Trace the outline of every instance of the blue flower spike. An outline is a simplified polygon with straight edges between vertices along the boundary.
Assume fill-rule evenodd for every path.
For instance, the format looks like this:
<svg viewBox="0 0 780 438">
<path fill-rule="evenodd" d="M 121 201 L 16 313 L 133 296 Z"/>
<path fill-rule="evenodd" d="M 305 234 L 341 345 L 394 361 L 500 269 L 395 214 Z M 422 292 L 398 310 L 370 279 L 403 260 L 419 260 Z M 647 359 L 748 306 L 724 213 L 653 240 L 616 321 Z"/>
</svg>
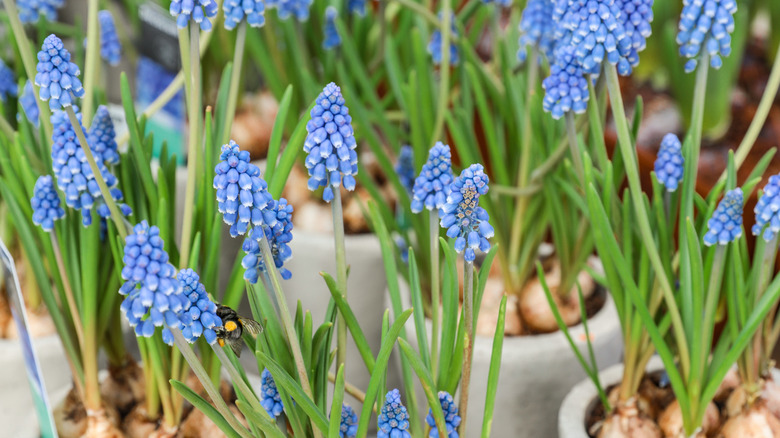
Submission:
<svg viewBox="0 0 780 438">
<path fill-rule="evenodd" d="M 276 7 L 278 17 L 282 20 L 286 20 L 292 16 L 294 16 L 298 21 L 302 22 L 308 20 L 310 14 L 309 10 L 313 0 L 266 0 L 265 4 L 269 8 Z"/>
<path fill-rule="evenodd" d="M 227 30 L 233 30 L 245 17 L 250 27 L 262 27 L 265 23 L 265 6 L 262 0 L 225 0 L 223 4 L 223 8 L 225 19 L 224 25 Z"/>
<path fill-rule="evenodd" d="M 728 191 L 717 207 L 707 224 L 708 230 L 704 236 L 703 241 L 706 246 L 719 245 L 725 245 L 739 238 L 742 234 L 742 229 L 743 193 L 740 187 L 729 191 Z"/>
<path fill-rule="evenodd" d="M 213 181 L 213 186 L 216 190 L 216 196 L 218 203 L 218 211 L 223 214 L 223 221 L 230 226 L 230 234 L 234 237 L 245 234 L 249 228 L 250 223 L 257 226 L 265 225 L 265 216 L 269 215 L 267 207 L 274 201 L 267 190 L 267 183 L 262 179 L 260 169 L 250 162 L 250 155 L 248 151 L 242 151 L 234 141 L 230 140 L 228 144 L 222 146 L 220 157 L 220 161 L 215 168 L 215 175 Z"/>
<path fill-rule="evenodd" d="M 465 251 L 464 257 L 466 262 L 474 262 L 476 249 L 487 252 L 491 249 L 488 241 L 494 234 L 494 229 L 489 223 L 488 213 L 478 205 L 480 196 L 488 192 L 488 179 L 481 164 L 474 164 L 463 170 L 461 174 L 452 184 L 446 203 L 442 209 L 441 227 L 447 229 L 447 236 L 455 240 L 455 250 L 459 253 Z"/>
<path fill-rule="evenodd" d="M 706 52 L 710 58 L 710 66 L 715 69 L 719 69 L 722 65 L 722 58 L 731 55 L 731 35 L 735 26 L 734 15 L 737 10 L 737 0 L 683 0 L 683 7 L 681 13 L 676 41 L 680 47 L 680 55 L 688 59 L 684 70 L 689 73 L 696 69 L 699 58 Z"/>
<path fill-rule="evenodd" d="M 57 21 L 57 10 L 64 5 L 64 0 L 17 0 L 16 5 L 18 10 L 19 18 L 22 23 L 36 23 L 41 17 L 51 22 Z"/>
<path fill-rule="evenodd" d="M 617 0 L 621 11 L 621 19 L 625 29 L 627 37 L 631 40 L 632 48 L 637 52 L 644 50 L 646 46 L 646 39 L 651 35 L 652 31 L 651 24 L 653 20 L 653 0 Z"/>
<path fill-rule="evenodd" d="M 555 44 L 555 28 L 556 24 L 553 20 L 553 0 L 529 0 L 523 12 L 519 27 L 521 34 L 519 41 L 519 49 L 517 55 L 519 62 L 525 62 L 527 57 L 527 46 L 533 46 L 538 48 L 540 53 L 544 55 L 548 60 L 552 61 Z"/>
<path fill-rule="evenodd" d="M 70 61 L 72 55 L 65 49 L 61 40 L 56 35 L 52 34 L 45 39 L 41 49 L 38 53 L 37 71 L 34 83 L 40 87 L 39 96 L 41 100 L 48 101 L 52 110 L 58 109 L 72 105 L 73 99 L 84 95 L 84 90 L 78 77 L 80 73 L 78 66 Z"/>
<path fill-rule="evenodd" d="M 397 173 L 402 186 L 406 189 L 408 193 L 412 193 L 415 181 L 414 158 L 412 146 L 407 145 L 403 145 L 400 150 L 399 156 L 395 168 L 396 173 Z"/>
<path fill-rule="evenodd" d="M 39 123 L 39 109 L 37 105 L 36 99 L 32 83 L 28 80 L 25 84 L 22 94 L 19 100 L 27 120 L 37 127 Z M 18 119 L 22 116 L 18 115 Z"/>
<path fill-rule="evenodd" d="M 358 428 L 358 416 L 351 406 L 343 403 L 341 413 L 341 418 L 339 432 L 339 438 L 352 438 L 356 437 Z"/>
<path fill-rule="evenodd" d="M 412 438 L 409 429 L 409 416 L 406 407 L 402 404 L 399 389 L 393 389 L 386 394 L 385 401 L 378 416 L 378 425 L 377 438 Z"/>
<path fill-rule="evenodd" d="M 261 374 L 261 385 L 260 402 L 262 406 L 267 412 L 271 418 L 275 418 L 281 415 L 283 411 L 283 406 L 280 395 L 274 380 L 269 370 L 265 368 Z"/>
<path fill-rule="evenodd" d="M 177 18 L 177 26 L 182 29 L 186 27 L 190 21 L 194 21 L 199 26 L 202 31 L 207 31 L 211 30 L 212 26 L 210 19 L 215 17 L 218 11 L 218 7 L 215 0 L 172 0 L 170 4 L 169 11 L 171 15 Z"/>
<path fill-rule="evenodd" d="M 5 102 L 10 97 L 16 97 L 18 94 L 18 86 L 13 71 L 0 59 L 0 101 Z"/>
<path fill-rule="evenodd" d="M 412 212 L 419 213 L 424 209 L 431 211 L 441 209 L 446 203 L 453 177 L 451 161 L 451 152 L 449 146 L 438 141 L 430 150 L 427 160 L 420 172 L 419 176 L 415 179 L 413 189 L 413 196 L 411 207 Z"/>
<path fill-rule="evenodd" d="M 109 10 L 102 10 L 98 12 L 98 17 L 100 29 L 100 54 L 102 58 L 112 66 L 118 65 L 121 58 L 121 45 L 112 15 Z"/>
<path fill-rule="evenodd" d="M 654 166 L 654 170 L 657 180 L 670 192 L 674 192 L 678 187 L 683 178 L 684 164 L 680 141 L 676 135 L 669 133 L 662 140 Z"/>
<path fill-rule="evenodd" d="M 442 61 L 442 35 L 440 29 L 433 30 L 427 49 L 431 55 L 435 65 L 440 65 Z M 451 66 L 456 66 L 459 61 L 459 53 L 454 40 L 458 35 L 456 24 L 456 16 L 452 13 L 451 21 L 450 56 L 449 62 Z M 441 11 L 438 15 L 439 20 L 443 20 Z"/>
<path fill-rule="evenodd" d="M 311 112 L 311 120 L 307 123 L 306 128 L 308 133 L 304 145 L 304 150 L 307 154 L 305 165 L 310 176 L 308 183 L 309 190 L 313 191 L 324 186 L 323 198 L 326 202 L 330 202 L 334 196 L 333 190 L 338 190 L 342 183 L 346 190 L 353 191 L 356 186 L 355 176 L 358 172 L 357 161 L 356 142 L 349 112 L 339 87 L 330 82 L 324 89 L 317 98 Z"/>
<path fill-rule="evenodd" d="M 179 315 L 189 302 L 183 294 L 181 285 L 175 276 L 175 271 L 164 248 L 164 242 L 160 236 L 160 229 L 154 225 L 150 227 L 145 220 L 134 226 L 132 233 L 125 240 L 123 261 L 124 266 L 120 274 L 125 282 L 120 288 L 119 293 L 126 296 L 120 307 L 130 325 L 134 327 L 137 336 L 152 337 L 156 327 L 166 326 L 175 329 L 183 327 Z M 163 339 L 172 342 L 172 336 L 164 331 Z"/>
<path fill-rule="evenodd" d="M 254 227 L 244 241 L 242 248 L 246 254 L 242 260 L 242 265 L 245 269 L 244 278 L 255 285 L 260 275 L 265 269 L 260 247 L 260 241 L 264 234 L 267 239 L 274 259 L 274 263 L 282 278 L 286 280 L 292 277 L 291 272 L 284 267 L 284 263 L 292 258 L 292 251 L 288 244 L 293 240 L 292 232 L 293 226 L 292 217 L 293 207 L 282 197 L 279 201 L 273 201 L 272 206 L 268 209 L 269 215 L 273 215 L 272 219 L 266 222 L 273 222 L 274 226 Z"/>
<path fill-rule="evenodd" d="M 100 157 L 106 164 L 118 164 L 120 159 L 118 151 L 118 146 L 116 142 L 116 135 L 112 119 L 106 106 L 100 105 L 97 109 L 88 133 L 88 142 L 93 150 L 96 152 L 96 157 Z"/>
<path fill-rule="evenodd" d="M 365 16 L 366 10 L 366 0 L 348 0 L 347 5 L 348 10 L 352 13 L 354 13 L 362 17 Z"/>
<path fill-rule="evenodd" d="M 461 422 L 461 418 L 458 414 L 458 408 L 453 399 L 452 395 L 444 391 L 440 391 L 438 395 L 444 416 L 447 432 L 447 438 L 459 438 L 458 427 Z M 426 418 L 426 421 L 431 428 L 429 434 L 429 438 L 445 438 L 440 436 L 431 410 L 429 408 L 429 412 Z"/>
<path fill-rule="evenodd" d="M 768 242 L 775 238 L 780 230 L 780 174 L 771 176 L 768 182 L 764 187 L 761 195 L 754 210 L 756 222 L 752 228 L 752 234 L 757 236 L 763 231 L 762 238 Z"/>
<path fill-rule="evenodd" d="M 222 320 L 216 315 L 217 306 L 209 297 L 204 285 L 199 282 L 199 276 L 191 269 L 184 269 L 178 273 L 177 278 L 181 286 L 182 294 L 186 299 L 183 309 L 179 314 L 179 318 L 183 326 L 182 334 L 188 342 L 193 343 L 202 335 L 209 344 L 214 344 L 217 339 L 214 328 L 222 326 Z"/>
<path fill-rule="evenodd" d="M 584 70 L 575 54 L 575 49 L 571 46 L 565 45 L 556 49 L 555 61 L 551 68 L 549 76 L 543 80 L 542 86 L 545 91 L 543 102 L 543 108 L 546 112 L 550 112 L 552 117 L 557 120 L 569 112 L 580 114 L 586 111 L 589 98 L 588 82 Z"/>
<path fill-rule="evenodd" d="M 61 219 L 65 216 L 65 211 L 61 206 L 60 199 L 54 187 L 52 177 L 48 175 L 44 175 L 39 177 L 35 184 L 31 204 L 33 211 L 32 219 L 34 224 L 40 226 L 45 232 L 51 232 L 54 227 L 54 221 Z"/>
<path fill-rule="evenodd" d="M 324 39 L 322 44 L 324 49 L 329 50 L 341 46 L 341 38 L 336 27 L 335 20 L 338 15 L 338 12 L 336 8 L 332 6 L 328 6 L 325 11 L 324 26 Z"/>
</svg>

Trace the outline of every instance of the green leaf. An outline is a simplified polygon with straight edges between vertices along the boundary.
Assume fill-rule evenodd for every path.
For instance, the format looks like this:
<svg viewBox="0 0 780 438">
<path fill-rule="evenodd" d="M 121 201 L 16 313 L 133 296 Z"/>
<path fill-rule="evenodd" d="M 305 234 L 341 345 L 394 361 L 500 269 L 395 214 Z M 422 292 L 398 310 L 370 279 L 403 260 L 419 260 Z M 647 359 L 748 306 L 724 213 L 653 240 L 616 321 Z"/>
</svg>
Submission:
<svg viewBox="0 0 780 438">
<path fill-rule="evenodd" d="M 482 438 L 489 438 L 491 434 L 493 416 L 495 404 L 502 353 L 504 335 L 507 295 L 504 295 L 501 300 L 492 349 L 491 360 L 489 367 L 485 407 L 483 417 L 482 434 Z"/>
<path fill-rule="evenodd" d="M 334 300 L 340 312 L 344 318 L 346 323 L 369 373 L 372 374 L 375 368 L 375 362 L 368 342 L 351 308 L 344 298 L 335 281 L 328 273 L 322 272 L 319 274 L 324 278 Z"/>
<path fill-rule="evenodd" d="M 329 437 L 335 437 L 339 436 L 339 430 L 341 423 L 341 414 L 344 395 L 345 380 L 344 373 L 344 364 L 341 364 L 338 369 L 335 382 L 333 400 L 331 406 L 328 434 Z"/>
<path fill-rule="evenodd" d="M 241 438 L 241 435 L 232 428 L 224 417 L 208 402 L 183 383 L 174 379 L 170 379 L 170 383 L 174 389 L 178 392 L 197 409 L 204 414 L 226 435 L 231 438 Z M 284 436 L 280 434 L 279 437 Z"/>
<path fill-rule="evenodd" d="M 273 176 L 277 163 L 278 156 L 281 148 L 282 136 L 290 107 L 291 103 L 293 90 L 292 85 L 288 85 L 280 101 L 269 142 L 269 146 L 266 163 L 266 177 Z"/>
</svg>

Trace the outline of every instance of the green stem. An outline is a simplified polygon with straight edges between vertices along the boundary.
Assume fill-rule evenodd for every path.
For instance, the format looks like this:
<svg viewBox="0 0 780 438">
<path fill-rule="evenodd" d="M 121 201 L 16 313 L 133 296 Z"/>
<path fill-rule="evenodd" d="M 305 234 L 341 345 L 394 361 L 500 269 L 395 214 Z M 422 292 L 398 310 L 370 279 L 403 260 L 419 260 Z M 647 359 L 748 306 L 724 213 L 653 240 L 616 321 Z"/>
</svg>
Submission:
<svg viewBox="0 0 780 438">
<path fill-rule="evenodd" d="M 690 130 L 691 141 L 689 145 L 689 155 L 685 156 L 686 161 L 693 164 L 686 170 L 684 178 L 684 187 L 689 187 L 690 190 L 683 191 L 680 218 L 680 229 L 684 231 L 684 221 L 688 218 L 693 219 L 694 209 L 695 183 L 697 180 L 699 157 L 701 145 L 702 131 L 706 97 L 706 89 L 709 66 L 709 56 L 706 52 L 700 61 L 696 74 L 696 78 L 693 99 L 692 114 Z"/>
<path fill-rule="evenodd" d="M 9 139 L 13 139 L 15 134 L 15 131 L 5 118 L 5 117 L 0 116 L 0 131 L 2 131 L 5 136 Z"/>
<path fill-rule="evenodd" d="M 82 149 L 99 188 L 104 201 L 110 211 L 112 219 L 116 226 L 117 231 L 124 242 L 127 235 L 127 227 L 121 214 L 116 204 L 98 167 L 87 141 L 85 134 L 71 105 L 65 108 L 71 123 L 77 136 Z"/>
<path fill-rule="evenodd" d="M 694 336 L 700 337 L 699 349 L 697 362 L 700 370 L 695 373 L 700 378 L 690 383 L 692 398 L 698 398 L 703 383 L 700 379 L 704 378 L 704 370 L 706 366 L 706 362 L 711 350 L 712 336 L 712 331 L 715 325 L 715 318 L 722 285 L 723 267 L 725 260 L 727 245 L 717 245 L 706 295 L 703 315 L 704 319 L 703 323 L 699 326 L 703 330 L 696 330 L 697 335 Z"/>
<path fill-rule="evenodd" d="M 460 401 L 459 408 L 459 412 L 462 420 L 460 427 L 461 435 L 466 436 L 467 411 L 469 394 L 469 387 L 471 372 L 471 363 L 473 348 L 473 281 L 473 262 L 468 262 L 464 260 L 464 282 L 463 287 L 465 327 L 464 346 Z"/>
<path fill-rule="evenodd" d="M 55 232 L 50 232 L 52 246 L 55 257 L 57 268 L 60 272 L 62 276 L 64 290 L 69 311 L 70 311 L 79 344 L 83 348 L 85 342 L 83 328 L 79 310 L 76 304 L 71 285 L 64 263 L 61 253 L 57 237 Z"/>
<path fill-rule="evenodd" d="M 267 413 L 253 392 L 246 383 L 241 375 L 227 356 L 222 348 L 216 342 L 210 346 L 227 371 L 231 379 L 233 384 L 237 386 L 239 391 L 246 399 L 251 407 L 262 415 Z M 267 419 L 271 420 L 270 415 Z"/>
<path fill-rule="evenodd" d="M 82 102 L 82 113 L 84 126 L 88 128 L 93 114 L 95 83 L 99 75 L 99 46 L 100 40 L 98 14 L 99 4 L 98 0 L 88 0 L 87 31 L 87 46 L 85 60 L 84 88 L 85 92 Z"/>
<path fill-rule="evenodd" d="M 337 285 L 346 301 L 347 295 L 347 269 L 344 226 L 341 194 L 340 187 L 332 187 L 334 194 L 334 199 L 330 201 L 333 221 L 336 262 L 337 266 Z M 337 324 L 337 359 L 336 366 L 337 368 L 346 362 L 346 349 L 347 327 L 343 315 L 339 312 Z"/>
<path fill-rule="evenodd" d="M 158 395 L 162 406 L 164 421 L 166 426 L 170 428 L 176 427 L 178 423 L 178 419 L 174 415 L 174 410 L 173 408 L 169 383 L 166 379 L 166 369 L 162 360 L 162 353 L 157 339 L 148 338 L 144 338 L 140 341 L 145 343 L 151 360 L 151 366 L 152 374 L 145 377 L 156 382 Z"/>
<path fill-rule="evenodd" d="M 440 228 L 438 211 L 435 209 L 429 213 L 429 232 L 431 256 L 431 304 L 432 326 L 431 356 L 432 376 L 438 376 L 438 369 L 440 326 L 440 265 L 439 242 Z"/>
<path fill-rule="evenodd" d="M 247 30 L 247 21 L 243 19 L 238 26 L 232 68 L 230 85 L 227 104 L 226 112 L 223 116 L 225 121 L 223 128 L 224 130 L 219 144 L 226 144 L 229 140 L 231 136 L 231 130 L 237 104 L 240 85 L 241 74 Z"/>
<path fill-rule="evenodd" d="M 439 27 L 441 23 L 437 16 L 421 4 L 413 0 L 393 0 L 411 10 L 426 20 L 432 25 L 436 27 Z"/>
<path fill-rule="evenodd" d="M 636 212 L 637 224 L 649 258 L 654 270 L 659 273 L 666 272 L 662 263 L 649 221 L 649 216 L 643 198 L 643 194 L 639 177 L 636 155 L 625 113 L 616 67 L 610 64 L 606 63 L 604 67 L 609 96 L 618 135 L 618 145 L 625 165 L 632 203 Z M 669 309 L 675 340 L 678 348 L 681 365 L 685 376 L 689 375 L 690 365 L 690 355 L 682 321 L 671 285 L 666 275 L 658 275 L 658 281 Z"/>
<path fill-rule="evenodd" d="M 576 126 L 574 115 L 570 110 L 565 116 L 567 134 L 568 142 L 576 174 L 580 182 L 583 191 L 585 186 L 584 169 L 582 159 L 577 137 Z"/>
<path fill-rule="evenodd" d="M 433 134 L 429 144 L 433 144 L 441 138 L 444 122 L 445 114 L 449 100 L 450 61 L 450 51 L 452 25 L 451 0 L 445 0 L 442 2 L 441 15 L 441 26 L 440 30 L 442 39 L 439 90 L 438 100 L 434 125 Z"/>
</svg>

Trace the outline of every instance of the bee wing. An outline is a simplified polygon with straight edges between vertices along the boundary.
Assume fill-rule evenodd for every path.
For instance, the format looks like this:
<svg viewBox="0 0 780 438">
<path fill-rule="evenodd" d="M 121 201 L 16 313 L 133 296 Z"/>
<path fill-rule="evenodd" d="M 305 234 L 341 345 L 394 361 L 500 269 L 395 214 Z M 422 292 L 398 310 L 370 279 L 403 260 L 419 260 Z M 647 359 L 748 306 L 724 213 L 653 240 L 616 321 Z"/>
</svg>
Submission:
<svg viewBox="0 0 780 438">
<path fill-rule="evenodd" d="M 240 340 L 237 341 L 228 343 L 236 356 L 236 357 L 240 357 L 243 346 L 243 342 Z"/>
<path fill-rule="evenodd" d="M 241 318 L 240 321 L 242 324 L 244 329 L 254 336 L 256 336 L 262 332 L 263 328 L 261 324 L 254 320 L 250 319 L 245 319 Z"/>
</svg>

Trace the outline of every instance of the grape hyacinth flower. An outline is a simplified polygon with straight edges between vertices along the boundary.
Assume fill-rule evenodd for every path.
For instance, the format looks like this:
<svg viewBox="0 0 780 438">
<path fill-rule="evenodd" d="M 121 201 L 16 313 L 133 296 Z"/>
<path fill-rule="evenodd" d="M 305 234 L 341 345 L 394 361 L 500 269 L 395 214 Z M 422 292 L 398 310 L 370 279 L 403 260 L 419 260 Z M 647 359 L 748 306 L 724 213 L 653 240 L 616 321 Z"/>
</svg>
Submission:
<svg viewBox="0 0 780 438">
<path fill-rule="evenodd" d="M 65 212 L 60 203 L 60 199 L 53 185 L 53 180 L 51 176 L 47 175 L 43 175 L 38 178 L 35 184 L 31 204 L 33 211 L 32 219 L 34 224 L 40 226 L 44 231 L 49 232 L 53 230 L 55 221 L 65 217 Z"/>
<path fill-rule="evenodd" d="M 323 199 L 329 203 L 334 197 L 333 189 L 338 190 L 341 184 L 349 191 L 353 191 L 356 186 L 355 176 L 358 172 L 357 161 L 356 142 L 351 122 L 352 120 L 339 87 L 331 82 L 324 89 L 317 98 L 311 112 L 311 120 L 307 123 L 306 128 L 308 133 L 304 145 L 304 151 L 308 154 L 305 160 L 305 165 L 309 173 L 308 188 L 312 191 L 324 186 Z"/>
<path fill-rule="evenodd" d="M 366 0 L 347 0 L 347 7 L 350 12 L 355 13 L 362 17 L 365 16 L 366 8 Z"/>
<path fill-rule="evenodd" d="M 299 21 L 306 21 L 309 17 L 309 10 L 313 0 L 267 0 L 266 4 L 269 8 L 276 7 L 278 17 L 282 20 L 287 20 L 292 14 Z"/>
<path fill-rule="evenodd" d="M 543 102 L 543 108 L 546 112 L 550 112 L 552 117 L 557 120 L 563 117 L 569 111 L 579 114 L 586 112 L 589 96 L 588 83 L 584 71 L 575 55 L 575 49 L 571 46 L 562 46 L 556 50 L 555 61 L 551 68 L 550 75 L 542 81 L 542 86 L 545 91 Z"/>
<path fill-rule="evenodd" d="M 681 150 L 681 144 L 676 135 L 669 133 L 662 140 L 654 166 L 655 175 L 661 185 L 665 186 L 668 192 L 674 192 L 678 187 L 683 178 L 684 166 L 683 168 L 684 161 Z"/>
<path fill-rule="evenodd" d="M 768 242 L 775 238 L 780 229 L 780 175 L 774 175 L 769 178 L 768 182 L 763 188 L 761 197 L 759 198 L 756 206 L 754 209 L 756 222 L 752 228 L 753 235 L 759 235 L 763 229 L 762 238 Z"/>
<path fill-rule="evenodd" d="M 19 99 L 23 110 L 27 118 L 33 125 L 38 126 L 39 120 L 39 109 L 37 105 L 36 99 L 32 83 L 28 80 L 25 85 L 20 99 Z"/>
<path fill-rule="evenodd" d="M 728 191 L 717 207 L 707 224 L 708 230 L 703 239 L 705 246 L 711 246 L 716 244 L 725 245 L 739 238 L 742 234 L 742 226 L 743 192 L 739 187 L 730 191 Z"/>
<path fill-rule="evenodd" d="M 172 0 L 170 4 L 169 11 L 171 15 L 177 18 L 177 26 L 180 28 L 185 28 L 191 20 L 198 24 L 203 32 L 211 30 L 212 26 L 210 19 L 215 17 L 218 11 L 217 3 L 213 0 Z"/>
<path fill-rule="evenodd" d="M 94 175 L 83 151 L 78 142 L 75 131 L 65 111 L 57 110 L 52 114 L 51 119 L 53 127 L 51 159 L 58 186 L 65 195 L 65 202 L 70 207 L 82 212 L 82 224 L 88 227 L 92 222 L 91 209 L 96 207 L 98 215 L 102 218 L 110 218 L 110 211 L 104 200 Z M 116 187 L 117 179 L 106 167 L 100 154 L 90 146 L 91 151 L 95 156 L 97 165 L 114 201 L 121 201 L 123 197 L 122 191 Z M 129 215 L 133 212 L 127 204 L 120 203 L 118 207 L 123 215 Z M 74 107 L 79 123 L 81 118 L 78 108 Z"/>
<path fill-rule="evenodd" d="M 442 210 L 441 226 L 447 230 L 447 236 L 456 239 L 455 250 L 459 253 L 465 251 L 464 257 L 466 262 L 474 262 L 476 248 L 487 253 L 490 249 L 490 244 L 487 239 L 493 236 L 495 230 L 489 223 L 488 213 L 478 205 L 480 195 L 488 193 L 488 179 L 481 164 L 474 164 L 463 170 L 460 176 L 452 183 L 447 201 Z"/>
<path fill-rule="evenodd" d="M 449 146 L 438 141 L 430 150 L 427 161 L 423 166 L 419 175 L 414 182 L 411 209 L 413 213 L 420 213 L 424 208 L 430 211 L 441 209 L 446 203 L 453 177 L 451 162 L 451 154 Z"/>
<path fill-rule="evenodd" d="M 19 18 L 22 23 L 34 23 L 38 21 L 40 17 L 44 17 L 48 21 L 53 22 L 57 20 L 57 10 L 64 5 L 64 0 L 17 0 L 16 5 L 18 9 Z"/>
<path fill-rule="evenodd" d="M 265 269 L 260 248 L 260 241 L 264 234 L 267 239 L 274 259 L 274 263 L 282 278 L 286 280 L 291 278 L 292 274 L 283 266 L 285 262 L 292 258 L 292 251 L 288 244 L 291 242 L 293 225 L 292 220 L 293 208 L 284 197 L 278 201 L 274 201 L 268 212 L 273 216 L 274 226 L 254 227 L 244 241 L 242 247 L 246 254 L 242 260 L 242 265 L 245 269 L 244 278 L 251 283 L 255 284 L 260 274 Z"/>
<path fill-rule="evenodd" d="M 12 70 L 0 59 L 0 101 L 5 102 L 9 96 L 12 97 L 16 97 L 18 93 L 18 86 Z"/>
<path fill-rule="evenodd" d="M 193 343 L 202 335 L 209 344 L 214 344 L 217 339 L 214 328 L 222 326 L 222 320 L 216 315 L 217 306 L 209 297 L 204 285 L 199 282 L 199 276 L 191 269 L 184 269 L 178 273 L 177 278 L 181 287 L 182 295 L 187 300 L 178 318 L 183 323 L 182 334 L 188 342 Z"/>
<path fill-rule="evenodd" d="M 62 42 L 56 35 L 52 34 L 45 39 L 41 49 L 38 53 L 37 73 L 35 77 L 35 84 L 40 87 L 39 95 L 40 99 L 49 102 L 49 106 L 53 110 L 72 105 L 74 97 L 80 97 L 84 96 L 84 90 L 78 76 L 80 72 L 78 66 L 70 61 L 71 55 L 64 47 Z"/>
<path fill-rule="evenodd" d="M 730 56 L 731 50 L 731 37 L 735 24 L 733 16 L 737 10 L 737 0 L 683 0 L 683 4 L 676 41 L 680 47 L 680 55 L 689 59 L 685 66 L 685 71 L 689 73 L 695 70 L 698 63 L 698 59 L 702 54 L 702 48 L 710 57 L 710 66 L 718 70 L 722 65 L 722 57 Z"/>
<path fill-rule="evenodd" d="M 274 380 L 269 370 L 265 368 L 261 374 L 261 385 L 260 402 L 263 407 L 271 418 L 275 418 L 282 414 L 283 410 L 283 406 L 280 395 Z"/>
<path fill-rule="evenodd" d="M 556 30 L 556 39 L 566 41 L 570 37 L 570 44 L 575 48 L 574 52 L 584 71 L 589 74 L 599 74 L 602 62 L 606 59 L 609 63 L 617 66 L 617 70 L 622 75 L 627 75 L 631 73 L 633 67 L 637 65 L 639 60 L 635 50 L 632 50 L 632 41 L 627 34 L 621 18 L 621 7 L 624 0 L 559 0 L 556 4 L 554 10 L 554 18 L 560 27 Z"/>
<path fill-rule="evenodd" d="M 338 12 L 336 8 L 332 6 L 328 6 L 325 11 L 324 32 L 324 39 L 322 44 L 324 49 L 329 50 L 341 46 L 341 38 L 338 32 L 335 22 Z"/>
<path fill-rule="evenodd" d="M 461 422 L 461 418 L 458 414 L 458 408 L 455 403 L 452 396 L 448 393 L 444 391 L 440 391 L 438 394 L 439 399 L 444 415 L 447 431 L 447 438 L 459 438 L 458 429 Z M 429 408 L 429 413 L 426 418 L 426 421 L 431 428 L 429 435 L 430 438 L 440 438 L 439 432 L 436 426 L 432 412 Z"/>
<path fill-rule="evenodd" d="M 339 438 L 353 438 L 357 435 L 358 423 L 358 415 L 354 411 L 352 407 L 343 403 L 341 413 L 341 419 L 339 431 Z"/>
<path fill-rule="evenodd" d="M 552 62 L 555 44 L 555 23 L 553 20 L 553 0 L 529 0 L 523 12 L 519 27 L 521 34 L 519 41 L 519 49 L 517 55 L 519 62 L 525 62 L 527 57 L 527 46 L 534 46 Z"/>
<path fill-rule="evenodd" d="M 215 175 L 213 181 L 213 186 L 216 190 L 216 196 L 218 203 L 218 211 L 223 214 L 223 221 L 230 226 L 230 235 L 235 237 L 246 233 L 250 223 L 257 226 L 261 226 L 265 223 L 263 215 L 267 215 L 267 206 L 272 203 L 273 199 L 267 191 L 267 183 L 262 179 L 260 170 L 255 165 L 250 163 L 250 155 L 248 151 L 241 151 L 239 146 L 231 139 L 228 144 L 223 145 L 221 150 L 220 161 L 215 168 Z M 272 226 L 273 222 L 267 225 Z"/>
<path fill-rule="evenodd" d="M 620 17 L 626 32 L 627 37 L 631 40 L 632 48 L 637 52 L 644 50 L 646 46 L 646 39 L 652 34 L 652 29 L 650 24 L 653 20 L 653 13 L 652 9 L 654 0 L 617 0 L 621 12 Z"/>
<path fill-rule="evenodd" d="M 121 44 L 116 29 L 113 17 L 109 10 L 101 10 L 98 14 L 100 33 L 100 54 L 102 58 L 112 66 L 118 65 L 121 57 Z"/>
<path fill-rule="evenodd" d="M 262 27 L 265 23 L 265 19 L 264 15 L 265 9 L 264 3 L 260 0 L 225 0 L 223 4 L 223 8 L 225 19 L 224 25 L 227 30 L 233 30 L 245 17 L 250 27 Z"/>
<path fill-rule="evenodd" d="M 119 164 L 118 146 L 116 142 L 116 135 L 112 119 L 106 106 L 100 105 L 97 109 L 88 133 L 88 142 L 91 148 L 95 152 L 96 160 L 101 159 L 108 164 Z"/>
<path fill-rule="evenodd" d="M 378 416 L 378 425 L 377 438 L 412 438 L 409 429 L 409 416 L 406 407 L 401 403 L 400 394 L 398 389 L 393 389 L 386 394 L 385 401 Z"/>
<path fill-rule="evenodd" d="M 442 61 L 442 35 L 440 29 L 436 29 L 432 33 L 427 49 L 431 55 L 435 65 L 440 65 Z M 453 66 L 457 65 L 459 61 L 459 53 L 456 45 L 453 41 L 458 35 L 456 24 L 455 25 L 456 18 L 454 14 L 452 14 L 451 19 L 450 58 L 450 65 Z M 441 11 L 438 15 L 439 20 L 443 20 Z"/>
<path fill-rule="evenodd" d="M 398 160 L 395 166 L 395 170 L 398 176 L 402 186 L 406 189 L 408 193 L 412 193 L 415 181 L 414 161 L 413 150 L 411 146 L 407 145 L 402 145 L 398 159 Z"/>
<path fill-rule="evenodd" d="M 130 325 L 134 327 L 137 336 L 152 337 L 156 328 L 165 325 L 171 328 L 181 328 L 181 323 L 179 314 L 189 302 L 183 294 L 181 285 L 175 276 L 175 269 L 169 262 L 169 258 L 164 248 L 164 242 L 160 236 L 160 229 L 156 226 L 150 226 L 145 220 L 134 226 L 133 231 L 125 240 L 123 261 L 124 266 L 120 274 L 125 282 L 119 289 L 119 293 L 126 296 L 120 307 Z M 172 336 L 163 335 L 166 341 L 172 341 Z"/>
</svg>

